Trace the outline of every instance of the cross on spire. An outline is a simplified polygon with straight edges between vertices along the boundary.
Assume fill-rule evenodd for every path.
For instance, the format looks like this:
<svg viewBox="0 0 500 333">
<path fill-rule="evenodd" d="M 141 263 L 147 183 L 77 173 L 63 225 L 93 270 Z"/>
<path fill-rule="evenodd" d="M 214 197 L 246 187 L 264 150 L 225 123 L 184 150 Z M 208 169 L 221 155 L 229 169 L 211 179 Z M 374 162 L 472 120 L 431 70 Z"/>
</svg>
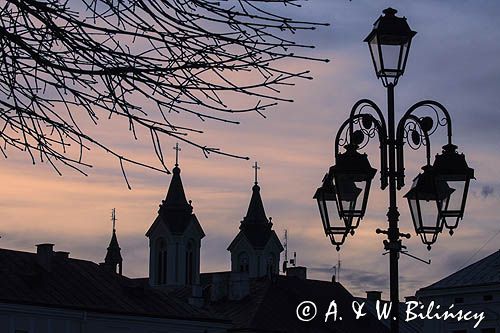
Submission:
<svg viewBox="0 0 500 333">
<path fill-rule="evenodd" d="M 259 167 L 257 161 L 256 163 L 255 161 L 254 166 L 251 167 L 254 169 L 255 169 L 255 185 L 259 184 L 258 183 L 258 169 L 259 171 L 261 167 Z"/>
<path fill-rule="evenodd" d="M 179 151 L 181 151 L 181 148 L 179 148 L 179 144 L 177 142 L 175 147 L 172 148 L 176 151 L 176 161 L 175 166 L 178 167 L 178 159 Z"/>
<path fill-rule="evenodd" d="M 116 230 L 116 215 L 115 208 L 113 208 L 112 211 L 111 218 L 113 226 L 113 232 L 117 231 Z"/>
</svg>

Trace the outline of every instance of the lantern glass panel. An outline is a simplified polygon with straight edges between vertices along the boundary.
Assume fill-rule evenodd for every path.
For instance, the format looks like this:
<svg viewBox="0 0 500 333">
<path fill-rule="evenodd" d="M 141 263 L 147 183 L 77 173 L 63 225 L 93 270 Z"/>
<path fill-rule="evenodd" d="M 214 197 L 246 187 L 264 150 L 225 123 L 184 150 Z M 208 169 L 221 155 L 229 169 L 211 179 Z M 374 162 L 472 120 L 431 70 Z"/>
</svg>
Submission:
<svg viewBox="0 0 500 333">
<path fill-rule="evenodd" d="M 401 72 L 400 56 L 402 47 L 399 45 L 381 45 L 383 61 L 383 67 L 384 75 L 391 77 L 399 76 Z"/>
<path fill-rule="evenodd" d="M 378 75 L 380 74 L 382 70 L 382 66 L 380 54 L 379 50 L 378 39 L 376 34 L 374 34 L 373 38 L 369 41 L 369 46 L 373 60 L 377 76 Z"/>
<path fill-rule="evenodd" d="M 464 196 L 466 196 L 466 180 L 455 177 L 447 176 L 449 177 L 439 177 L 438 181 L 442 181 L 446 182 L 449 187 L 454 190 L 450 195 L 448 205 L 442 207 L 443 209 L 443 215 L 447 217 L 458 217 L 462 215 L 463 203 L 465 199 Z"/>
<path fill-rule="evenodd" d="M 362 194 L 366 187 L 366 181 L 356 181 L 356 177 L 352 175 L 338 175 L 336 178 L 337 183 L 336 184 L 338 193 L 338 197 L 340 204 L 340 213 L 341 217 L 346 217 L 359 216 L 362 214 L 363 202 L 362 198 L 363 198 Z"/>
<path fill-rule="evenodd" d="M 426 229 L 433 230 L 442 230 L 442 225 L 438 207 L 435 204 L 439 205 L 443 203 L 443 201 L 421 200 L 419 201 L 421 218 L 422 227 L 425 231 Z"/>
<path fill-rule="evenodd" d="M 324 230 L 327 230 L 328 228 L 328 220 L 327 205 L 325 201 L 322 201 L 319 197 L 318 200 L 318 206 L 320 211 L 320 215 L 323 225 Z"/>
<path fill-rule="evenodd" d="M 409 40 L 401 46 L 402 50 L 401 51 L 400 59 L 401 63 L 400 68 L 402 72 L 403 73 L 405 69 L 408 56 L 409 49 L 411 41 L 412 40 Z"/>
<path fill-rule="evenodd" d="M 315 198 L 317 199 L 318 205 L 319 210 L 325 232 L 326 234 L 331 228 L 331 224 L 335 222 L 340 219 L 338 215 L 335 194 L 335 190 L 333 186 L 329 186 L 325 187 L 323 186 L 316 191 Z"/>
<path fill-rule="evenodd" d="M 325 219 L 326 215 L 326 211 L 325 206 L 322 201 L 318 198 L 317 203 L 318 201 L 318 207 L 320 212 L 320 216 L 323 222 Z"/>
<path fill-rule="evenodd" d="M 345 227 L 340 218 L 338 212 L 336 201 L 327 201 L 326 203 L 328 211 L 327 213 L 328 215 L 328 219 L 330 223 L 330 228 L 336 229 L 337 228 L 341 227 Z"/>
<path fill-rule="evenodd" d="M 419 216 L 418 201 L 415 199 L 409 199 L 410 213 L 411 211 L 412 218 L 414 222 L 416 230 L 421 230 L 422 225 L 421 224 L 421 220 Z"/>
</svg>

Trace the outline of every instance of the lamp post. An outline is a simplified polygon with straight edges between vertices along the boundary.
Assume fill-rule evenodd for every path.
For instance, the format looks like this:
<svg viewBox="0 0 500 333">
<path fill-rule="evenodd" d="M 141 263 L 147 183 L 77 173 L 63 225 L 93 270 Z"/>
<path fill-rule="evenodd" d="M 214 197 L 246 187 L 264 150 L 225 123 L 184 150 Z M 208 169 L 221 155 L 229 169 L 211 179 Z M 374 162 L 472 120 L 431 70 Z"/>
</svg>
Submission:
<svg viewBox="0 0 500 333">
<path fill-rule="evenodd" d="M 444 106 L 432 100 L 424 100 L 410 107 L 396 125 L 394 101 L 394 88 L 405 70 L 412 39 L 417 33 L 411 30 L 405 18 L 397 17 L 395 9 L 387 8 L 374 24 L 373 29 L 364 41 L 368 43 L 376 74 L 387 90 L 387 121 L 379 107 L 371 100 L 363 99 L 354 104 L 349 117 L 341 126 L 335 139 L 335 165 L 331 166 L 314 196 L 318 203 L 325 233 L 338 250 L 349 234 L 353 234 L 365 214 L 371 182 L 377 171 L 371 167 L 366 154 L 357 152 L 377 135 L 380 145 L 380 177 L 382 190 L 389 188 L 389 205 L 387 214 L 388 226 L 386 230 L 376 229 L 377 234 L 385 234 L 384 248 L 389 254 L 389 260 L 391 315 L 391 333 L 399 333 L 399 282 L 398 261 L 401 253 L 407 254 L 401 238 L 410 238 L 410 234 L 400 232 L 397 193 L 404 185 L 404 150 L 405 144 L 413 149 L 426 148 L 426 163 L 422 168 L 423 172 L 417 175 L 409 192 L 404 196 L 408 201 L 415 230 L 429 250 L 445 226 L 453 234 L 463 216 L 470 180 L 474 178 L 474 170 L 468 167 L 463 154 L 457 153 L 457 146 L 452 144 L 452 131 L 450 115 Z M 442 127 L 446 129 L 448 142 L 443 148 L 443 153 L 437 156 L 432 166 L 430 160 L 431 153 L 429 137 Z M 423 109 L 427 110 L 426 114 L 420 114 Z M 340 152 L 340 148 L 345 148 L 345 152 Z"/>
</svg>

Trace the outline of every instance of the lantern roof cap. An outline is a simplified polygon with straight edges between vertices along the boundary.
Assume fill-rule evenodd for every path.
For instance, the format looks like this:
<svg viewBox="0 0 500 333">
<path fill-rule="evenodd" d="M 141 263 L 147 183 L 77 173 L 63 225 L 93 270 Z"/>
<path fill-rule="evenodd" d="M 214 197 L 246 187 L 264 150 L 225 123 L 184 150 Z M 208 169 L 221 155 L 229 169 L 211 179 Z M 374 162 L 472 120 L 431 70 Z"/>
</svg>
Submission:
<svg viewBox="0 0 500 333">
<path fill-rule="evenodd" d="M 333 172 L 332 170 L 333 166 L 331 166 L 328 173 L 324 176 L 321 187 L 317 188 L 317 189 L 313 197 L 313 199 L 325 199 L 331 201 L 336 201 L 336 197 L 335 195 L 336 189 L 334 184 L 333 183 Z"/>
<path fill-rule="evenodd" d="M 422 166 L 423 172 L 416 176 L 414 180 L 416 182 L 414 186 L 404 195 L 405 198 L 430 201 L 428 200 L 442 200 L 450 196 L 455 190 L 452 188 L 450 188 L 446 182 L 436 182 L 435 179 L 436 174 L 434 169 L 431 165 L 427 165 L 423 167 Z"/>
<path fill-rule="evenodd" d="M 457 146 L 452 144 L 448 144 L 443 147 L 442 154 L 437 154 L 433 165 L 434 171 L 437 175 L 465 175 L 472 179 L 475 179 L 474 174 L 474 169 L 470 168 L 465 160 L 465 156 L 462 152 L 460 155 L 457 151 Z"/>
<path fill-rule="evenodd" d="M 397 10 L 390 7 L 383 10 L 383 16 L 381 16 L 375 21 L 373 30 L 370 33 L 365 39 L 364 42 L 368 42 L 372 40 L 374 34 L 385 35 L 400 36 L 404 38 L 410 39 L 417 33 L 408 26 L 406 17 L 396 17 Z"/>
<path fill-rule="evenodd" d="M 366 175 L 369 179 L 373 178 L 377 170 L 371 167 L 366 153 L 361 154 L 357 150 L 358 146 L 353 144 L 349 144 L 345 146 L 346 151 L 343 153 L 338 155 L 336 159 L 336 164 L 330 168 L 330 174 L 334 173 L 339 174 L 339 173 L 350 174 L 361 174 Z"/>
</svg>

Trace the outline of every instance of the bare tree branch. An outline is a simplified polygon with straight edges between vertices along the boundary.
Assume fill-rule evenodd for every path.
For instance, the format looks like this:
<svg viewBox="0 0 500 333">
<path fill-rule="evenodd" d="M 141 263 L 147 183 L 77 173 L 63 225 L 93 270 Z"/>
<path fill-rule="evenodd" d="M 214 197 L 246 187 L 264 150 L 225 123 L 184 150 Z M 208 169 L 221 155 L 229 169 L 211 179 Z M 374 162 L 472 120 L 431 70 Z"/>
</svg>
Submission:
<svg viewBox="0 0 500 333">
<path fill-rule="evenodd" d="M 201 0 L 86 0 L 74 1 L 52 0 L 0 0 L 0 151 L 5 158 L 9 146 L 26 152 L 34 163 L 38 160 L 50 163 L 59 174 L 60 165 L 84 172 L 90 165 L 83 161 L 84 152 L 95 146 L 116 157 L 128 184 L 124 163 L 130 163 L 168 173 L 161 145 L 162 137 L 171 137 L 199 148 L 206 156 L 211 153 L 244 158 L 194 141 L 188 134 L 203 132 L 190 126 L 181 126 L 172 121 L 172 113 L 192 115 L 200 119 L 239 124 L 232 116 L 238 113 L 255 112 L 263 116 L 266 109 L 291 99 L 279 96 L 281 86 L 293 85 L 294 79 L 310 79 L 308 71 L 294 72 L 279 67 L 283 60 L 292 58 L 319 61 L 328 61 L 297 54 L 296 50 L 313 47 L 288 39 L 299 30 L 312 30 L 322 24 L 294 20 L 278 13 L 282 4 L 300 7 L 299 0 L 235 0 L 223 1 Z M 118 117 L 127 121 L 129 130 L 136 139 L 138 129 L 149 131 L 152 145 L 160 167 L 128 158 L 112 149 L 90 134 L 81 125 L 85 117 L 97 126 L 101 116 Z"/>
</svg>

